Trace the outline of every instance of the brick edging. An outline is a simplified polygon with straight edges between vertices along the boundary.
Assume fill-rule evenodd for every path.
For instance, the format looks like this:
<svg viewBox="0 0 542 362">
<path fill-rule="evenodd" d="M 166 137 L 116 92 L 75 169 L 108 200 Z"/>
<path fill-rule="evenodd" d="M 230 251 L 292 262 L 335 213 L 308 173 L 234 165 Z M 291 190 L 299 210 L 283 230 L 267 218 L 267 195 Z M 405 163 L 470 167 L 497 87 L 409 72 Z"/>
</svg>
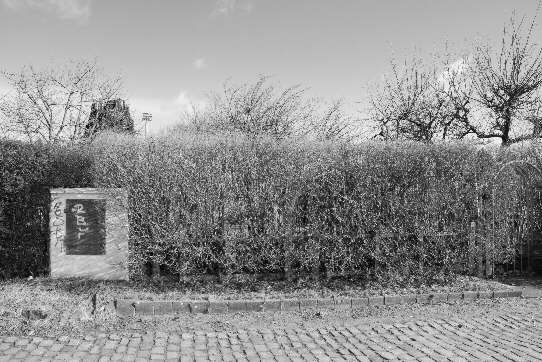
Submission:
<svg viewBox="0 0 542 362">
<path fill-rule="evenodd" d="M 177 300 L 169 301 L 115 300 L 114 304 L 117 315 L 126 317 L 140 315 L 169 315 L 187 313 L 223 313 L 246 312 L 279 311 L 300 311 L 311 308 L 331 308 L 345 310 L 366 306 L 383 305 L 418 304 L 436 304 L 442 302 L 448 302 L 460 300 L 467 300 L 501 298 L 522 297 L 522 290 L 497 290 L 495 291 L 469 291 L 449 293 L 415 294 L 356 297 L 305 298 L 287 299 L 233 300 Z"/>
</svg>

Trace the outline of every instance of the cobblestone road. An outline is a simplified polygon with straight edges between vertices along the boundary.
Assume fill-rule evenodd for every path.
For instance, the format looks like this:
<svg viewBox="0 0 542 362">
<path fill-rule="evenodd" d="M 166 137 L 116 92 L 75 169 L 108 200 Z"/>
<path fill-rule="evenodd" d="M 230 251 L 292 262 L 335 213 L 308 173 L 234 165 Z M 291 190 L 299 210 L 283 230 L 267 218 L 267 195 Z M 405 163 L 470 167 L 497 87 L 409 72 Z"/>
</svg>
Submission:
<svg viewBox="0 0 542 362">
<path fill-rule="evenodd" d="M 403 323 L 367 325 L 357 324 L 310 329 L 268 329 L 170 334 L 161 332 L 109 334 L 98 334 L 84 338 L 42 338 L 0 337 L 0 361 L 29 361 L 62 360 L 101 361 L 118 360 L 125 361 L 150 360 L 195 361 L 220 360 L 233 361 L 237 360 L 302 361 L 350 360 L 371 361 L 387 360 L 452 361 L 470 360 L 527 361 L 542 360 L 542 311 L 528 311 L 511 315 L 498 315 L 441 319 L 428 319 Z"/>
</svg>

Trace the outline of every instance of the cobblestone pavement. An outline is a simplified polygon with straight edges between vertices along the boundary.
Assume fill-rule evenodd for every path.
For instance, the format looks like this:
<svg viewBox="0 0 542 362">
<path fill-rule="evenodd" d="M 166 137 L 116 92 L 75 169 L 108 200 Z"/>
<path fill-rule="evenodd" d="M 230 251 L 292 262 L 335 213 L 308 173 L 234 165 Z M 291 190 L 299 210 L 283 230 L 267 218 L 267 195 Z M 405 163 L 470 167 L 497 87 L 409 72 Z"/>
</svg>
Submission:
<svg viewBox="0 0 542 362">
<path fill-rule="evenodd" d="M 150 332 L 144 333 L 97 334 L 84 338 L 61 337 L 57 338 L 21 337 L 0 337 L 0 361 L 26 361 L 65 360 L 100 361 L 117 360 L 126 361 L 149 360 L 196 361 L 219 360 L 233 361 L 258 360 L 278 361 L 303 360 L 323 361 L 328 360 L 346 360 L 375 361 L 384 360 L 455 361 L 470 360 L 527 361 L 542 360 L 542 311 L 527 311 L 523 313 L 503 314 L 474 317 L 456 317 L 444 319 L 430 319 L 400 323 L 368 325 L 361 324 L 333 325 L 312 329 L 282 328 L 209 332 L 179 333 Z"/>
</svg>

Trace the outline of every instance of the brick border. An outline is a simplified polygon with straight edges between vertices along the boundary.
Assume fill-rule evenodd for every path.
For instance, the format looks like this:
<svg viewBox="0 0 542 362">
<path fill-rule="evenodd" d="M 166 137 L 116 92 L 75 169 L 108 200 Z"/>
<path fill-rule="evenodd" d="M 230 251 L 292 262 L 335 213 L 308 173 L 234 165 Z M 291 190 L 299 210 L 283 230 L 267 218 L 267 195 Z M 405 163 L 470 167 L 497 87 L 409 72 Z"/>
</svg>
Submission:
<svg viewBox="0 0 542 362">
<path fill-rule="evenodd" d="M 315 308 L 323 309 L 328 308 L 344 310 L 354 309 L 359 307 L 372 306 L 415 304 L 434 304 L 464 300 L 522 297 L 522 290 L 498 290 L 494 291 L 470 291 L 446 293 L 393 295 L 362 297 L 301 298 L 295 299 L 238 300 L 221 300 L 213 301 L 203 300 L 169 301 L 115 300 L 114 305 L 118 316 L 125 317 L 143 315 L 168 315 L 192 313 L 214 313 L 218 314 L 242 312 L 257 312 L 300 311 Z"/>
</svg>

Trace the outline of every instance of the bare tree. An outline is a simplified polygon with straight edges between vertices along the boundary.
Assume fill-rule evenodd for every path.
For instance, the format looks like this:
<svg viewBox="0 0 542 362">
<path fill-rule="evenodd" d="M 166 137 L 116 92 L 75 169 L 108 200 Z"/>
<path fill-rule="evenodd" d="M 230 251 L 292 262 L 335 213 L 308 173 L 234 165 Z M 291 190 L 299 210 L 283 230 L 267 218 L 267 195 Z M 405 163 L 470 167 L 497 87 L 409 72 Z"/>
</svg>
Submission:
<svg viewBox="0 0 542 362">
<path fill-rule="evenodd" d="M 270 83 L 269 77 L 262 76 L 255 83 L 239 85 L 225 84 L 222 92 L 210 94 L 208 106 L 204 111 L 194 107 L 192 112 L 182 118 L 189 120 L 197 130 L 208 130 L 231 131 L 253 136 L 264 135 L 277 139 L 282 139 L 295 136 L 303 136 L 310 135 L 324 140 L 345 138 L 349 130 L 350 121 L 344 113 L 340 102 L 336 102 L 326 106 L 324 101 L 307 97 L 306 89 L 298 85 L 284 88 L 278 87 Z"/>
<path fill-rule="evenodd" d="M 500 138 L 503 146 L 530 139 L 539 136 L 538 130 L 534 132 L 533 122 L 537 121 L 536 111 L 540 103 L 540 92 L 542 85 L 542 48 L 534 42 L 533 33 L 536 16 L 524 32 L 524 19 L 517 22 L 513 16 L 509 25 L 504 27 L 500 48 L 496 51 L 488 44 L 476 46 L 470 67 L 470 75 L 472 82 L 473 92 L 471 98 L 481 109 L 481 121 L 477 124 L 472 120 L 464 123 L 464 134 L 473 134 L 480 138 Z"/>
<path fill-rule="evenodd" d="M 503 30 L 500 46 L 496 50 L 488 43 L 480 43 L 475 46 L 470 56 L 455 60 L 447 53 L 442 68 L 425 68 L 420 58 L 405 64 L 402 69 L 392 62 L 392 72 L 378 91 L 371 96 L 371 118 L 379 127 L 378 137 L 386 139 L 410 139 L 420 141 L 430 141 L 436 138 L 462 138 L 473 136 L 482 139 L 499 138 L 504 146 L 541 136 L 542 124 L 542 48 L 534 41 L 533 32 L 536 22 L 536 15 L 526 30 L 524 18 L 518 21 L 513 17 Z"/>
<path fill-rule="evenodd" d="M 439 74 L 438 86 L 434 89 L 446 102 L 446 111 L 443 115 L 442 123 L 443 127 L 442 134 L 442 139 L 462 139 L 472 132 L 472 127 L 471 125 L 473 116 L 472 83 L 469 77 L 468 66 L 469 58 L 464 56 L 454 60 L 454 56 L 448 53 L 444 57 L 443 68 Z"/>
<path fill-rule="evenodd" d="M 95 61 L 73 61 L 57 67 L 53 66 L 38 70 L 32 66 L 23 67 L 20 71 L 14 73 L 3 71 L 2 74 L 14 91 L 0 100 L 0 112 L 5 130 L 12 134 L 26 137 L 29 141 L 39 140 L 49 143 L 57 143 L 77 140 L 83 135 L 88 119 L 90 105 L 96 101 L 106 101 L 116 96 L 120 90 L 121 84 L 120 78 L 109 78 L 105 77 Z"/>
<path fill-rule="evenodd" d="M 415 58 L 410 62 L 405 62 L 401 68 L 395 61 L 390 62 L 392 70 L 390 75 L 386 77 L 381 87 L 376 90 L 370 97 L 370 117 L 377 125 L 379 129 L 378 137 L 388 140 L 399 139 L 406 139 L 429 142 L 435 138 L 446 134 L 448 116 L 450 112 L 449 105 L 449 100 L 442 91 L 436 68 L 426 68 L 420 58 Z"/>
<path fill-rule="evenodd" d="M 219 128 L 232 130 L 247 134 L 266 134 L 278 138 L 283 138 L 292 134 L 296 123 L 308 118 L 311 114 L 311 109 L 303 101 L 304 89 L 299 86 L 294 86 L 277 90 L 275 86 L 269 83 L 269 77 L 261 77 L 253 84 L 235 85 L 225 84 L 222 93 L 215 93 L 210 96 L 209 122 Z"/>
<path fill-rule="evenodd" d="M 353 118 L 344 111 L 343 105 L 342 101 L 334 101 L 329 104 L 319 99 L 313 99 L 312 102 L 314 106 L 314 116 L 309 118 L 308 124 L 302 126 L 302 129 L 305 130 L 305 135 L 311 135 L 320 140 L 329 141 L 339 140 L 348 141 L 355 139 L 359 136 L 353 125 L 357 122 Z"/>
</svg>

